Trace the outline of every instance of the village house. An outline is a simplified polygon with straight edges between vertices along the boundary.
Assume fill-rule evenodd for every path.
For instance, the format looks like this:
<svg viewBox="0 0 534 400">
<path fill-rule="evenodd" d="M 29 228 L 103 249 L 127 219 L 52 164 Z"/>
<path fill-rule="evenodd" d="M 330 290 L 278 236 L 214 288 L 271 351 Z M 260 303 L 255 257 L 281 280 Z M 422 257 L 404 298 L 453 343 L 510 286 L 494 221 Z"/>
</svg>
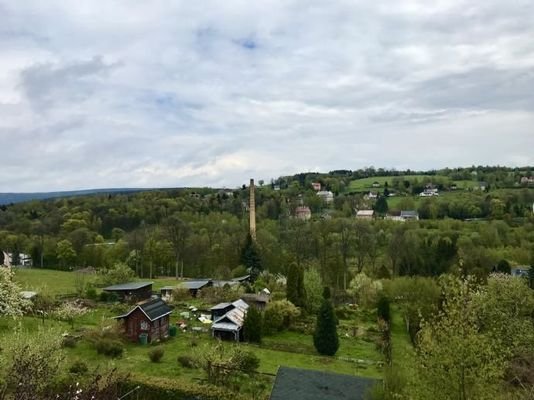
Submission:
<svg viewBox="0 0 534 400">
<path fill-rule="evenodd" d="M 327 204 L 332 203 L 334 200 L 334 194 L 330 191 L 320 191 L 318 192 L 317 193 L 317 197 L 318 196 Z"/>
<path fill-rule="evenodd" d="M 485 191 L 488 186 L 487 182 L 486 182 L 480 181 L 482 182 L 478 182 L 474 188 L 476 190 Z"/>
<path fill-rule="evenodd" d="M 32 265 L 32 259 L 30 255 L 23 253 L 19 253 L 18 256 L 18 261 L 15 259 L 14 261 L 14 257 L 13 253 L 5 252 L 4 250 L 3 254 L 4 262 L 3 260 L 3 265 L 9 267 L 21 266 L 26 267 L 31 267 Z"/>
<path fill-rule="evenodd" d="M 153 282 L 130 282 L 126 283 L 114 285 L 103 288 L 103 291 L 115 294 L 117 298 L 123 301 L 138 301 L 150 298 L 152 295 L 152 286 Z"/>
<path fill-rule="evenodd" d="M 376 379 L 365 378 L 349 375 L 280 366 L 278 370 L 270 398 L 270 400 L 346 400 L 366 400 L 369 389 L 377 383 Z"/>
<path fill-rule="evenodd" d="M 298 219 L 303 220 L 307 220 L 311 219 L 311 209 L 307 206 L 297 206 L 295 210 L 295 217 Z"/>
<path fill-rule="evenodd" d="M 229 340 L 239 341 L 243 340 L 243 332 L 242 330 L 245 318 L 249 305 L 243 300 L 239 299 L 231 303 L 221 303 L 215 306 L 210 309 L 213 323 L 211 328 L 212 330 L 212 336 L 222 339 Z"/>
<path fill-rule="evenodd" d="M 356 218 L 358 219 L 362 219 L 369 220 L 373 219 L 374 215 L 374 210 L 358 210 L 356 214 Z"/>
<path fill-rule="evenodd" d="M 376 181 L 372 183 L 372 187 L 375 188 L 377 188 L 381 186 L 379 182 L 377 181 Z"/>
<path fill-rule="evenodd" d="M 169 316 L 172 310 L 162 299 L 154 299 L 138 304 L 127 313 L 114 318 L 122 321 L 125 334 L 131 340 L 135 342 L 139 340 L 141 334 L 146 334 L 149 342 L 157 341 L 167 337 L 169 333 Z"/>
<path fill-rule="evenodd" d="M 321 183 L 317 182 L 313 182 L 312 185 L 313 190 L 317 191 L 321 191 Z"/>
<path fill-rule="evenodd" d="M 370 200 L 377 199 L 378 197 L 378 192 L 374 192 L 370 191 L 369 193 L 364 196 L 365 201 L 366 200 Z"/>
<path fill-rule="evenodd" d="M 426 188 L 425 190 L 418 195 L 421 197 L 428 197 L 439 196 L 439 193 L 437 188 Z"/>
<path fill-rule="evenodd" d="M 520 183 L 524 185 L 529 185 L 534 184 L 534 176 L 529 176 L 531 177 L 525 176 L 520 178 Z"/>
<path fill-rule="evenodd" d="M 408 220 L 419 220 L 419 215 L 417 211 L 413 210 L 404 210 L 406 211 L 401 211 L 400 216 L 401 219 L 405 221 Z"/>
</svg>

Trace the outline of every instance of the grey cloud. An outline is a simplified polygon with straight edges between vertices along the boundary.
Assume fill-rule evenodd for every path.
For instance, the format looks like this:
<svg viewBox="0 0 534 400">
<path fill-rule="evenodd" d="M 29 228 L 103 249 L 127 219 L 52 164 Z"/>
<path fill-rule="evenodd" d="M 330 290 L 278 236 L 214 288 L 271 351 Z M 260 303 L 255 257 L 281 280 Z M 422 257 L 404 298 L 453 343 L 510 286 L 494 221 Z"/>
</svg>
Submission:
<svg viewBox="0 0 534 400">
<path fill-rule="evenodd" d="M 0 34 L 3 62 L 0 66 L 0 87 L 5 94 L 0 101 L 0 145 L 11 150 L 4 160 L 8 167 L 0 169 L 0 186 L 10 190 L 49 190 L 87 187 L 213 185 L 238 186 L 251 175 L 264 179 L 308 169 L 356 168 L 368 165 L 417 169 L 474 164 L 533 163 L 534 85 L 533 4 L 524 0 L 512 7 L 497 0 L 476 3 L 461 0 L 433 3 L 422 1 L 331 2 L 294 0 L 250 3 L 241 0 L 173 3 L 163 0 L 145 4 L 119 1 L 102 4 L 87 2 L 82 7 L 63 0 L 50 0 L 44 9 L 37 0 L 0 2 L 0 12 L 6 10 L 4 29 Z M 39 156 L 28 157 L 28 149 Z"/>
<path fill-rule="evenodd" d="M 81 101 L 88 97 L 95 89 L 96 82 L 91 80 L 91 78 L 97 77 L 110 70 L 114 66 L 105 64 L 101 57 L 96 56 L 89 60 L 85 61 L 80 61 L 63 65 L 45 64 L 37 64 L 26 69 L 21 72 L 21 85 L 29 101 L 41 109 L 62 101 Z"/>
</svg>

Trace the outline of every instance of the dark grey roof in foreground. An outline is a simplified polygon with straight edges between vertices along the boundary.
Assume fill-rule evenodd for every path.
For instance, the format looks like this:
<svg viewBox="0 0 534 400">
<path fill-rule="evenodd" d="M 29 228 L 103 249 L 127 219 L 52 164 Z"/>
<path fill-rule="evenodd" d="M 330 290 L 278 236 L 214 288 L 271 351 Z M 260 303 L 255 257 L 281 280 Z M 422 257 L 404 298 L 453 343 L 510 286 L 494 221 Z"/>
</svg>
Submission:
<svg viewBox="0 0 534 400">
<path fill-rule="evenodd" d="M 103 288 L 103 290 L 108 291 L 120 291 L 135 290 L 150 286 L 154 283 L 152 282 L 128 282 L 130 283 L 126 283 L 109 286 L 105 288 Z"/>
<path fill-rule="evenodd" d="M 163 300 L 159 299 L 153 299 L 137 305 L 128 312 L 128 313 L 115 317 L 115 319 L 125 318 L 138 308 L 152 321 L 156 320 L 166 315 L 171 314 L 172 310 Z"/>
<path fill-rule="evenodd" d="M 270 398 L 272 400 L 364 400 L 367 392 L 378 381 L 374 379 L 357 377 L 355 376 L 318 371 L 300 369 L 285 367 L 280 367 L 278 371 Z"/>
</svg>

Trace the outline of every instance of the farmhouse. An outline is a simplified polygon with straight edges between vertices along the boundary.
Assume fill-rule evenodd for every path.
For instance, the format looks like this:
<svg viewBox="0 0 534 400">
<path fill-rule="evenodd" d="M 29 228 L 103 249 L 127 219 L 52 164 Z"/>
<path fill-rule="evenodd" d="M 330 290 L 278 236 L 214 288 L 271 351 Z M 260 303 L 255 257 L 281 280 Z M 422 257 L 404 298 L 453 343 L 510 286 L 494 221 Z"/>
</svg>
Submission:
<svg viewBox="0 0 534 400">
<path fill-rule="evenodd" d="M 285 367 L 281 366 L 278 370 L 271 395 L 269 400 L 284 400 L 288 399 L 295 400 L 364 400 L 369 389 L 378 382 L 377 380 L 341 374 Z"/>
<path fill-rule="evenodd" d="M 312 184 L 313 190 L 318 191 L 322 190 L 321 189 L 321 183 L 317 182 L 313 182 Z"/>
<path fill-rule="evenodd" d="M 305 206 L 297 206 L 295 210 L 295 216 L 297 219 L 304 220 L 309 220 L 311 217 L 311 210 L 309 207 Z"/>
<path fill-rule="evenodd" d="M 125 333 L 131 341 L 138 341 L 141 334 L 147 334 L 149 342 L 156 341 L 168 336 L 169 328 L 169 316 L 172 310 L 162 299 L 154 299 L 138 304 L 126 314 L 115 317 L 115 319 L 122 320 Z"/>
<path fill-rule="evenodd" d="M 131 282 L 109 286 L 102 289 L 106 292 L 113 293 L 120 299 L 124 301 L 137 301 L 147 299 L 151 297 L 152 293 L 152 286 L 153 282 Z"/>
<path fill-rule="evenodd" d="M 244 321 L 249 305 L 244 301 L 240 299 L 231 303 L 222 303 L 217 305 L 211 309 L 213 325 L 212 326 L 212 336 L 223 339 L 239 341 L 243 339 L 243 332 L 242 330 Z"/>
</svg>

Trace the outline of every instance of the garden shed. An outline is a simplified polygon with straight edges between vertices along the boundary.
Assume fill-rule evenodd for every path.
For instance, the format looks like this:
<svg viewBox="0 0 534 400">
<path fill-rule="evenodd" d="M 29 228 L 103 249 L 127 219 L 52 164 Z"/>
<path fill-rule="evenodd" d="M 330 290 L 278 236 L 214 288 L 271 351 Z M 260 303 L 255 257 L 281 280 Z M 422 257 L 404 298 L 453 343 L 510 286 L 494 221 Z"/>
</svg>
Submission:
<svg viewBox="0 0 534 400">
<path fill-rule="evenodd" d="M 152 293 L 152 286 L 153 282 L 130 282 L 126 283 L 114 285 L 103 288 L 103 291 L 110 293 L 114 293 L 120 300 L 127 301 L 137 301 L 147 299 L 151 297 Z"/>
<path fill-rule="evenodd" d="M 199 290 L 201 290 L 206 287 L 211 287 L 212 285 L 212 281 L 208 279 L 209 280 L 195 280 L 185 281 L 181 283 L 180 288 L 189 290 L 190 293 L 192 297 L 196 297 Z"/>
<path fill-rule="evenodd" d="M 212 315 L 221 315 L 219 316 L 213 319 L 212 332 L 212 336 L 222 339 L 239 341 L 243 339 L 243 332 L 242 330 L 246 314 L 249 307 L 247 303 L 240 299 L 232 303 L 222 303 L 216 306 L 211 309 Z M 225 314 L 219 314 L 225 310 Z"/>
<path fill-rule="evenodd" d="M 168 336 L 169 332 L 169 316 L 172 310 L 162 299 L 154 299 L 138 304 L 127 313 L 114 318 L 123 321 L 125 333 L 131 341 L 138 341 L 141 334 L 146 334 L 149 342 L 162 339 Z"/>
</svg>

